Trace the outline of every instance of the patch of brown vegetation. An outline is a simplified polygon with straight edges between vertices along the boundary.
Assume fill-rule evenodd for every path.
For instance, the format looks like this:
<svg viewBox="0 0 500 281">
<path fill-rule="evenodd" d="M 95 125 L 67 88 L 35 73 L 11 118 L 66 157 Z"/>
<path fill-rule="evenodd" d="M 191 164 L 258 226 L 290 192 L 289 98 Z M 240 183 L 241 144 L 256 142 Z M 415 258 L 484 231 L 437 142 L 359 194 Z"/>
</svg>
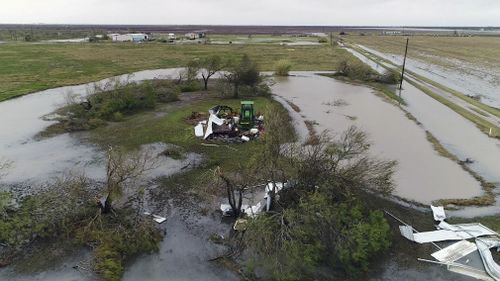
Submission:
<svg viewBox="0 0 500 281">
<path fill-rule="evenodd" d="M 305 145 L 318 145 L 320 140 L 314 127 L 314 126 L 316 123 L 315 121 L 307 120 L 304 121 L 304 122 L 309 132 L 309 136 L 305 143 Z"/>
<path fill-rule="evenodd" d="M 292 107 L 292 108 L 295 112 L 300 113 L 301 111 L 300 107 L 297 106 L 297 105 L 292 102 L 288 100 L 285 101 Z"/>
</svg>

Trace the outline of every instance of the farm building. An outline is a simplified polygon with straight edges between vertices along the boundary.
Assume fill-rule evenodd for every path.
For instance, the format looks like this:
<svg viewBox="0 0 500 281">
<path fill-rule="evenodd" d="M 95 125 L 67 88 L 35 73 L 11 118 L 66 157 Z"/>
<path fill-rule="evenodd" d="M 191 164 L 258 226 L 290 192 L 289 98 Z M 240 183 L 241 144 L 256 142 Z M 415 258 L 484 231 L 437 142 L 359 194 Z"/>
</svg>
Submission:
<svg viewBox="0 0 500 281">
<path fill-rule="evenodd" d="M 146 41 L 149 39 L 149 35 L 148 34 L 140 33 L 131 33 L 127 34 L 108 34 L 108 37 L 112 39 L 112 41 L 121 42 L 141 42 Z"/>
<path fill-rule="evenodd" d="M 204 38 L 206 37 L 206 32 L 204 31 L 198 31 L 194 32 L 190 32 L 185 34 L 185 38 L 189 40 L 192 40 Z"/>
</svg>

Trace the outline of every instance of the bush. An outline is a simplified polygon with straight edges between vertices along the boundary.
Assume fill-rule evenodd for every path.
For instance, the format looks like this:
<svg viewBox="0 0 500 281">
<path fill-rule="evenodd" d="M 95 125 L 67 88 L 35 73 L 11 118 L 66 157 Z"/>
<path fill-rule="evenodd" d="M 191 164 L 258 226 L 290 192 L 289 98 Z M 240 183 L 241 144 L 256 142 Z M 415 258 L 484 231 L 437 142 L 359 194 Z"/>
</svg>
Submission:
<svg viewBox="0 0 500 281">
<path fill-rule="evenodd" d="M 199 82 L 197 81 L 185 81 L 187 82 L 182 82 L 179 86 L 180 91 L 183 92 L 193 92 L 201 90 L 202 88 Z"/>
<path fill-rule="evenodd" d="M 277 61 L 274 67 L 275 71 L 274 74 L 278 76 L 288 76 L 290 71 L 292 67 L 291 63 L 287 60 L 286 59 L 282 59 L 278 61 Z"/>
<path fill-rule="evenodd" d="M 357 60 L 350 60 L 344 59 L 339 62 L 337 66 L 338 75 L 349 77 L 350 79 L 366 81 L 376 81 L 376 76 L 372 69 L 367 65 Z"/>
<path fill-rule="evenodd" d="M 400 81 L 400 75 L 398 72 L 391 70 L 387 70 L 377 78 L 377 82 L 383 83 L 386 84 L 398 84 Z"/>
<path fill-rule="evenodd" d="M 46 135 L 59 132 L 86 130 L 93 129 L 106 124 L 106 121 L 122 121 L 126 115 L 130 115 L 143 110 L 154 109 L 159 102 L 165 103 L 178 100 L 179 90 L 180 87 L 169 80 L 153 80 L 140 83 L 130 83 L 125 85 L 117 84 L 110 90 L 105 90 L 102 88 L 97 88 L 87 96 L 87 100 L 83 102 L 73 98 L 69 98 L 68 105 L 63 108 L 58 110 L 59 115 L 63 116 L 58 123 L 51 126 L 46 130 Z M 183 89 L 191 91 L 200 89 L 200 84 L 193 81 L 188 84 L 183 84 L 186 88 Z"/>
<path fill-rule="evenodd" d="M 252 220 L 247 231 L 248 243 L 258 254 L 264 268 L 271 273 L 274 280 L 322 280 L 317 271 L 318 267 L 324 265 L 329 267 L 342 269 L 347 275 L 355 277 L 367 270 L 370 261 L 378 254 L 388 249 L 390 245 L 390 228 L 380 211 L 366 211 L 358 202 L 335 204 L 326 196 L 318 192 L 303 199 L 300 204 L 293 208 L 289 208 L 278 214 L 260 216 Z M 276 237 L 276 233 L 280 233 L 280 237 Z"/>
<path fill-rule="evenodd" d="M 328 39 L 324 37 L 320 37 L 322 38 L 319 38 L 318 42 L 321 43 L 328 43 Z"/>
</svg>

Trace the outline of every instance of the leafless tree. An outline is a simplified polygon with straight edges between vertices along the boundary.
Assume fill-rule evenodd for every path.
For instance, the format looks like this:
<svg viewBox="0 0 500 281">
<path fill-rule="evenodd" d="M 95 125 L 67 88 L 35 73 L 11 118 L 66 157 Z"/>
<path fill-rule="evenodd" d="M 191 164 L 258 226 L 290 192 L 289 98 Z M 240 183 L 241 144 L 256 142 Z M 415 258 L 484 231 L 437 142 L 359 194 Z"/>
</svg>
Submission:
<svg viewBox="0 0 500 281">
<path fill-rule="evenodd" d="M 130 153 L 125 153 L 118 149 L 113 149 L 112 147 L 108 150 L 106 170 L 106 179 L 105 192 L 106 194 L 104 202 L 99 202 L 102 214 L 111 213 L 113 201 L 123 195 L 125 186 L 132 184 L 144 174 L 144 173 L 157 167 L 157 156 L 152 154 L 152 151 L 147 150 Z"/>
<path fill-rule="evenodd" d="M 232 209 L 232 213 L 235 218 L 239 218 L 242 213 L 242 206 L 244 195 L 245 190 L 247 190 L 249 181 L 243 178 L 242 174 L 226 174 L 221 167 L 217 167 L 215 171 L 215 176 L 223 183 L 226 193 L 228 201 Z"/>
</svg>

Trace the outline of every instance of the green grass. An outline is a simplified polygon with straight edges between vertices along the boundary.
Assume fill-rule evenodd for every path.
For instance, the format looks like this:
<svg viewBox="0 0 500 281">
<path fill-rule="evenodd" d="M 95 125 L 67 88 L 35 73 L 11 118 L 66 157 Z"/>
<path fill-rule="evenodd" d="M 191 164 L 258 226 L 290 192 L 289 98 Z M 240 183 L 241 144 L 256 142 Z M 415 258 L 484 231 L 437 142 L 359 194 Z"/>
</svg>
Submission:
<svg viewBox="0 0 500 281">
<path fill-rule="evenodd" d="M 237 168 L 239 164 L 246 164 L 248 159 L 253 155 L 259 153 L 262 149 L 262 143 L 257 140 L 242 144 L 235 144 L 227 145 L 223 143 L 217 143 L 219 147 L 212 147 L 202 146 L 203 140 L 194 136 L 194 132 L 193 125 L 186 122 L 186 118 L 190 116 L 192 112 L 205 112 L 214 105 L 223 104 L 230 106 L 235 110 L 239 110 L 241 99 L 224 99 L 211 97 L 201 101 L 196 101 L 179 107 L 175 106 L 167 106 L 165 116 L 159 117 L 153 112 L 138 114 L 129 118 L 122 122 L 116 123 L 110 126 L 98 128 L 92 131 L 90 140 L 103 146 L 112 145 L 118 145 L 130 149 L 138 148 L 140 145 L 157 142 L 162 142 L 174 144 L 180 146 L 186 151 L 200 153 L 206 155 L 207 166 L 215 166 L 220 165 L 226 169 L 233 170 Z M 267 106 L 271 106 L 272 110 L 279 110 L 286 114 L 286 110 L 277 102 L 269 98 L 262 97 L 244 98 L 255 101 L 254 107 L 257 113 L 263 112 Z M 293 139 L 294 135 L 291 125 L 284 124 L 290 127 L 290 138 Z"/>
<path fill-rule="evenodd" d="M 45 89 L 61 86 L 85 83 L 117 75 L 141 70 L 184 66 L 190 60 L 207 56 L 213 54 L 218 54 L 225 59 L 235 59 L 245 53 L 257 62 L 262 71 L 272 71 L 276 62 L 281 59 L 288 59 L 293 66 L 293 70 L 334 70 L 337 61 L 350 55 L 344 50 L 327 46 L 283 46 L 266 44 L 240 45 L 209 45 L 197 44 L 177 45 L 158 43 L 135 44 L 131 43 L 94 43 L 60 44 L 48 43 L 37 44 L 23 43 L 4 43 L 0 49 L 0 101 L 10 98 Z"/>
</svg>

